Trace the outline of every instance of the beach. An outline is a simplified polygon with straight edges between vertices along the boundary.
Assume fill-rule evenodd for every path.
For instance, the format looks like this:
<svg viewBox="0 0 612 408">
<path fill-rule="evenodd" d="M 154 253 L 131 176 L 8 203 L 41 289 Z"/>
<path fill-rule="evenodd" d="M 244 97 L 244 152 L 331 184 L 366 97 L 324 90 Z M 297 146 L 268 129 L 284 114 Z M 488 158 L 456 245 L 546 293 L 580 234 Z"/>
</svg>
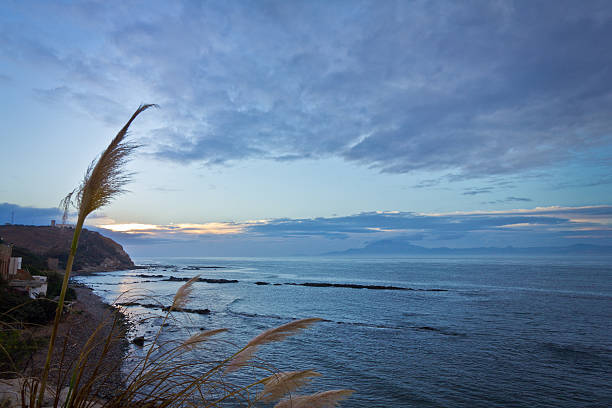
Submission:
<svg viewBox="0 0 612 408">
<path fill-rule="evenodd" d="M 55 384 L 61 378 L 63 385 L 68 385 L 71 372 L 65 368 L 67 364 L 77 361 L 81 352 L 94 332 L 93 347 L 89 357 L 90 364 L 85 371 L 82 383 L 86 382 L 103 352 L 105 341 L 112 331 L 113 340 L 103 360 L 101 372 L 105 374 L 100 377 L 105 379 L 103 384 L 99 383 L 93 388 L 99 389 L 96 393 L 100 398 L 108 397 L 123 385 L 121 374 L 121 366 L 127 347 L 127 340 L 121 334 L 125 331 L 126 325 L 118 311 L 107 304 L 89 288 L 82 285 L 72 285 L 77 294 L 77 299 L 70 308 L 70 312 L 62 319 L 59 328 L 59 334 L 55 346 L 50 374 L 51 383 Z M 47 352 L 47 347 L 41 347 L 33 357 L 30 369 L 35 373 L 43 368 Z M 42 328 L 36 335 L 43 336 L 50 336 L 52 326 L 48 325 Z M 113 329 L 113 322 L 115 318 L 119 319 Z"/>
</svg>

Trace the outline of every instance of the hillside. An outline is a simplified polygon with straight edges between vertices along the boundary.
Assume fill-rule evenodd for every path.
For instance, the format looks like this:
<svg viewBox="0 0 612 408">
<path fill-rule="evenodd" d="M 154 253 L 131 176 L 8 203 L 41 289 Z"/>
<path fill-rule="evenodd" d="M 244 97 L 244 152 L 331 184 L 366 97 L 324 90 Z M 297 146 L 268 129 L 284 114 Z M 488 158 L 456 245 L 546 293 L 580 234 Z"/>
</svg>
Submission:
<svg viewBox="0 0 612 408">
<path fill-rule="evenodd" d="M 2 225 L 0 229 L 0 236 L 5 242 L 28 250 L 42 257 L 58 258 L 60 267 L 64 267 L 67 259 L 74 230 L 45 226 Z M 80 237 L 78 250 L 73 267 L 74 271 L 88 272 L 117 270 L 134 268 L 134 263 L 120 245 L 111 239 L 96 232 L 83 229 Z"/>
</svg>

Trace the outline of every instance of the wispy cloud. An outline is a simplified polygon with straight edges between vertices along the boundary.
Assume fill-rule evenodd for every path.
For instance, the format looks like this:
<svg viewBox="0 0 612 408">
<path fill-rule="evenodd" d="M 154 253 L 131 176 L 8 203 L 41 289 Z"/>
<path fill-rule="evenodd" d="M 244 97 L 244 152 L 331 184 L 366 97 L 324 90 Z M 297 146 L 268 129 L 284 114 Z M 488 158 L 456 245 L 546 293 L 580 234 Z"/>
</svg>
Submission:
<svg viewBox="0 0 612 408">
<path fill-rule="evenodd" d="M 469 189 L 466 190 L 461 194 L 466 195 L 475 195 L 491 193 L 493 190 L 490 188 L 485 187 L 481 188 L 477 188 Z"/>
<path fill-rule="evenodd" d="M 612 245 L 612 205 L 576 207 L 541 207 L 499 211 L 483 211 L 440 213 L 418 213 L 394 211 L 365 212 L 348 216 L 295 219 L 286 218 L 235 222 L 208 222 L 161 225 L 138 223 L 117 223 L 103 216 L 92 219 L 89 226 L 131 248 L 160 247 L 171 248 L 170 253 L 188 255 L 203 253 L 211 255 L 289 255 L 299 253 L 319 253 L 356 247 L 369 243 L 386 240 L 417 243 L 424 246 L 472 247 L 491 246 L 558 246 L 579 242 Z M 52 208 L 34 208 L 5 203 L 0 205 L 0 216 L 7 217 L 14 211 L 16 223 L 47 225 L 51 219 L 61 217 L 60 211 Z"/>
<path fill-rule="evenodd" d="M 507 203 L 518 202 L 529 202 L 533 201 L 532 199 L 524 197 L 518 197 L 510 196 L 503 199 L 483 202 L 480 204 L 487 204 L 491 205 Z"/>
<path fill-rule="evenodd" d="M 505 234 L 511 241 L 521 238 L 513 234 L 519 232 L 532 239 L 536 236 L 563 241 L 563 237 L 572 233 L 597 239 L 596 234 L 612 230 L 612 206 L 593 206 L 591 207 L 551 207 L 502 211 L 486 211 L 434 214 L 421 214 L 395 211 L 389 212 L 371 212 L 341 217 L 302 219 L 276 219 L 242 222 L 158 225 L 140 224 L 106 224 L 97 226 L 110 231 L 143 238 L 190 239 L 208 236 L 238 236 L 252 239 L 267 238 L 300 239 L 304 238 L 337 239 L 359 238 L 364 239 L 398 236 L 429 242 L 458 240 L 468 237 L 476 244 L 492 234 L 501 239 Z"/>
<path fill-rule="evenodd" d="M 121 224 L 103 224 L 95 225 L 99 228 L 110 230 L 110 231 L 131 234 L 166 236 L 179 235 L 215 235 L 238 234 L 244 232 L 249 223 L 245 224 L 214 222 L 199 224 L 191 223 L 164 225 L 142 224 L 135 223 Z"/>
<path fill-rule="evenodd" d="M 579 159 L 588 164 L 590 151 L 611 145 L 612 56 L 604 39 L 612 37 L 612 7 L 597 2 L 539 1 L 512 7 L 500 2 L 479 2 L 476 6 L 449 0 L 434 3 L 393 1 L 349 2 L 149 2 L 146 9 L 132 1 L 120 5 L 101 2 L 61 3 L 31 7 L 25 2 L 2 7 L 23 7 L 29 13 L 54 16 L 48 24 L 60 24 L 83 40 L 66 43 L 52 36 L 39 36 L 33 21 L 8 22 L 0 33 L 0 53 L 11 62 L 44 68 L 56 82 L 51 87 L 35 91 L 42 101 L 66 104 L 108 123 L 123 117 L 134 101 L 133 90 L 165 107 L 150 140 L 155 157 L 182 163 L 203 163 L 212 165 L 252 158 L 288 161 L 306 158 L 337 157 L 393 174 L 424 170 L 446 171 L 462 179 L 513 174 Z"/>
</svg>

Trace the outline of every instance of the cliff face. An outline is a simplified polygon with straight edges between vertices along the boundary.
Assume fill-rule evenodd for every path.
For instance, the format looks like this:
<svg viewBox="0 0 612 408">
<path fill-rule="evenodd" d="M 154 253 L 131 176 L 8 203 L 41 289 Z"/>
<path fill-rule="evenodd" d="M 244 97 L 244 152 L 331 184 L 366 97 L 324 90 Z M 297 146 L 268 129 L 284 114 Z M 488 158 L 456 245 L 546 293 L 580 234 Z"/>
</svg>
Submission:
<svg viewBox="0 0 612 408">
<path fill-rule="evenodd" d="M 0 237 L 7 243 L 24 248 L 38 255 L 45 257 L 58 258 L 60 267 L 64 267 L 67 260 L 74 230 L 73 229 L 42 226 L 3 225 L 0 229 Z M 74 271 L 90 272 L 95 271 L 107 271 L 134 268 L 134 263 L 120 245 L 111 239 L 97 232 L 83 229 L 79 241 L 79 246 L 73 267 Z"/>
</svg>

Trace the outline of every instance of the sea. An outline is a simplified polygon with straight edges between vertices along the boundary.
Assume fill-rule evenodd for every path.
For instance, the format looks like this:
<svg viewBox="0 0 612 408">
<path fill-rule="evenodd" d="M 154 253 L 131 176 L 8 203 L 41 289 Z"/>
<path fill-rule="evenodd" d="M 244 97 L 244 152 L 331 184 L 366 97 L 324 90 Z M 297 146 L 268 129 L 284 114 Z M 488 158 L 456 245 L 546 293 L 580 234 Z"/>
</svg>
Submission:
<svg viewBox="0 0 612 408">
<path fill-rule="evenodd" d="M 210 342 L 221 341 L 224 346 L 200 351 L 206 359 L 214 352 L 233 353 L 259 333 L 295 319 L 317 317 L 324 320 L 282 342 L 262 346 L 256 356 L 268 366 L 283 371 L 312 369 L 323 374 L 304 389 L 304 393 L 336 389 L 355 389 L 353 396 L 341 402 L 341 407 L 612 407 L 612 257 L 597 257 L 552 257 L 346 258 L 335 257 L 253 258 L 135 258 L 135 262 L 145 268 L 74 277 L 75 281 L 88 285 L 108 303 L 156 303 L 169 306 L 183 278 L 198 276 L 209 281 L 196 282 L 188 308 L 210 310 L 210 314 L 178 313 L 163 327 L 161 318 L 143 319 L 147 314 L 163 312 L 136 305 L 123 306 L 133 325 L 129 336 L 145 336 L 145 346 L 162 327 L 161 340 L 181 340 L 202 330 L 229 328 Z"/>
</svg>

